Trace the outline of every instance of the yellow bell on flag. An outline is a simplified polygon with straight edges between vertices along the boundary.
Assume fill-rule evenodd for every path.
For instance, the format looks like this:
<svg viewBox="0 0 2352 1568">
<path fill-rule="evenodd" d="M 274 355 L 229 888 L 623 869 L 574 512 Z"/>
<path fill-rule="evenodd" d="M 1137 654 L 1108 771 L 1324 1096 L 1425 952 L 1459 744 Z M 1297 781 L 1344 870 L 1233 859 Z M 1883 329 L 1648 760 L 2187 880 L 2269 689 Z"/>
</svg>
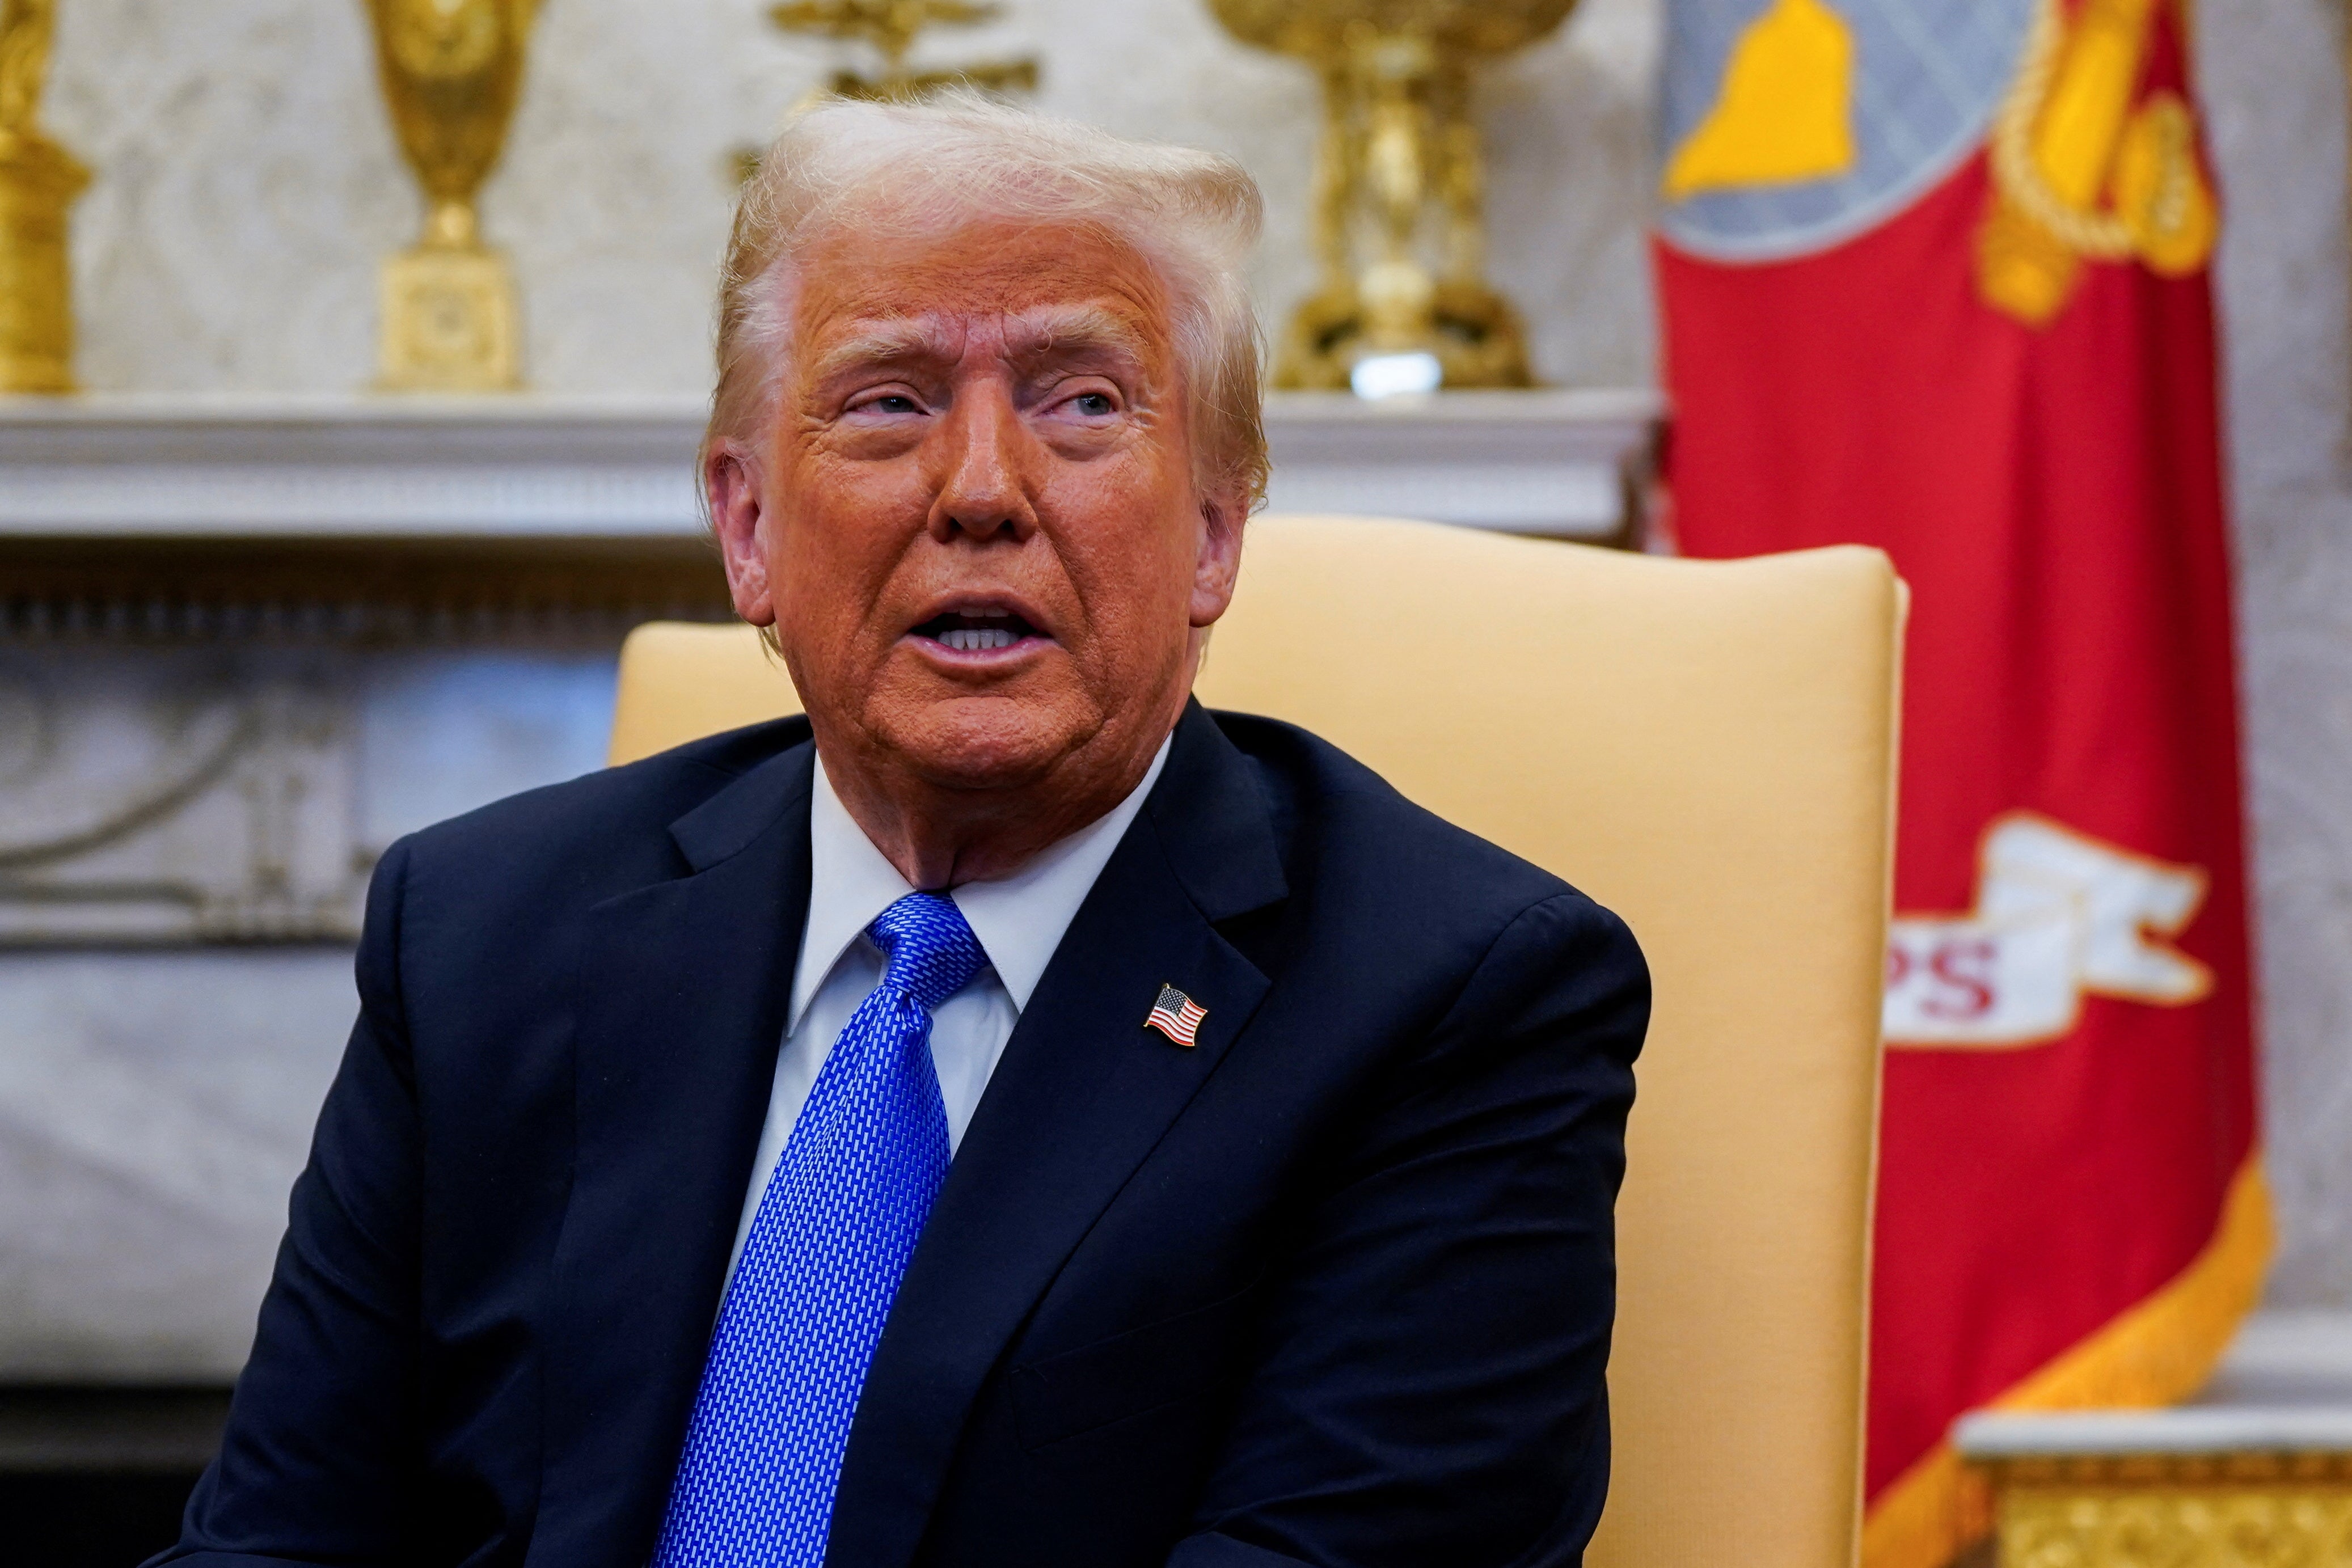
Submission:
<svg viewBox="0 0 2352 1568">
<path fill-rule="evenodd" d="M 1778 0 L 1742 32 L 1732 49 L 1716 104 L 1673 152 L 1662 187 L 1667 200 L 1681 200 L 1702 193 L 1834 177 L 1853 168 L 1856 157 L 1852 124 L 1853 36 L 1845 21 L 1821 0 Z"/>
</svg>

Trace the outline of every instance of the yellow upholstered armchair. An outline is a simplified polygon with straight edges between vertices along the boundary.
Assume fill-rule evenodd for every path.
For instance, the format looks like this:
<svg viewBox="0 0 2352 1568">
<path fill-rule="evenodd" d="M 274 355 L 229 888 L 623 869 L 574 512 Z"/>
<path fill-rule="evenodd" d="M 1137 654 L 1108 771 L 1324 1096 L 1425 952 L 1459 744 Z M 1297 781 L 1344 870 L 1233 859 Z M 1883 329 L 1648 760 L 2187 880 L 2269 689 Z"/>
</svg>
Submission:
<svg viewBox="0 0 2352 1568">
<path fill-rule="evenodd" d="M 1205 704 L 1297 721 L 1364 760 L 1417 801 L 1570 880 L 1629 920 L 1654 971 L 1655 1018 L 1640 1065 L 1620 1220 L 1621 1304 L 1611 1374 L 1615 1479 L 1591 1562 L 1597 1568 L 1835 1568 L 1857 1559 L 1867 1271 L 1903 590 L 1878 552 L 1847 547 L 1736 562 L 1665 560 L 1422 524 L 1270 517 L 1252 524 L 1238 596 L 1215 634 L 1197 689 Z M 615 762 L 798 708 L 786 677 L 744 629 L 646 625 L 624 650 L 613 750 Z"/>
</svg>

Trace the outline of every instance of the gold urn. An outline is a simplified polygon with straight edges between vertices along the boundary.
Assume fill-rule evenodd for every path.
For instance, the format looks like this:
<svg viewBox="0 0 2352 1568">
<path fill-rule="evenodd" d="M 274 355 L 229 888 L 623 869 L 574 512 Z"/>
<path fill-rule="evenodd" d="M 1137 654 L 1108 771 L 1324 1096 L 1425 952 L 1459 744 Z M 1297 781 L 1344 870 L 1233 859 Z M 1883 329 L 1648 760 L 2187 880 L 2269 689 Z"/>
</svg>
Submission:
<svg viewBox="0 0 2352 1568">
<path fill-rule="evenodd" d="M 424 190 L 428 211 L 418 244 L 385 260 L 381 275 L 380 388 L 397 391 L 482 392 L 517 389 L 521 385 L 520 305 L 508 259 L 481 241 L 475 197 L 499 158 L 519 96 L 537 0 L 370 0 L 382 83 L 401 149 Z"/>
<path fill-rule="evenodd" d="M 1277 387 L 1370 389 L 1365 371 L 1395 369 L 1452 389 L 1533 385 L 1521 319 L 1484 277 L 1484 160 L 1480 136 L 1471 115 L 1471 74 L 1477 63 L 1533 43 L 1552 32 L 1572 10 L 1576 0 L 1209 0 L 1214 15 L 1237 38 L 1310 63 L 1322 79 L 1326 121 L 1318 148 L 1314 202 L 1315 242 L 1323 278 L 1296 313 L 1279 341 L 1274 378 Z"/>
<path fill-rule="evenodd" d="M 77 390 L 72 367 L 74 343 L 67 217 L 71 204 L 89 181 L 88 170 L 37 127 L 54 23 L 53 0 L 0 0 L 0 392 L 62 393 Z"/>
</svg>

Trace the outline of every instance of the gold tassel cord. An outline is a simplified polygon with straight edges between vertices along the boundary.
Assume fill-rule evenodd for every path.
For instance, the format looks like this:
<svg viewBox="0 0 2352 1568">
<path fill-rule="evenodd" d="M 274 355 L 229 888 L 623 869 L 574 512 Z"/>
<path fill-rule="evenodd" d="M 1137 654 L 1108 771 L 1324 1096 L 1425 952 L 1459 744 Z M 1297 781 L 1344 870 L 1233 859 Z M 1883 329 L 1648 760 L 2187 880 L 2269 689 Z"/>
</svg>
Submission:
<svg viewBox="0 0 2352 1568">
<path fill-rule="evenodd" d="M 1990 142 L 1991 165 L 2001 195 L 2079 256 L 2120 261 L 2135 251 L 2130 230 L 2119 218 L 2069 202 L 2044 177 L 2036 136 L 2068 41 L 2059 0 L 2037 0 L 2017 77 L 1997 113 Z M 2104 172 L 2108 151 L 2102 147 L 2079 157 L 2083 163 L 2095 159 L 2097 167 L 2088 172 L 2089 199 L 2095 199 L 2098 175 Z M 2126 79 L 2121 89 L 2127 95 L 2131 84 Z M 2100 64 L 2115 57 L 2102 52 Z"/>
<path fill-rule="evenodd" d="M 1996 115 L 1988 148 L 1996 198 L 1977 235 L 1979 291 L 1989 304 L 2032 326 L 2053 320 L 2072 296 L 2084 263 L 2140 260 L 2161 277 L 2183 277 L 2203 268 L 2218 236 L 2218 208 L 2200 164 L 2194 114 L 2179 94 L 2159 90 L 2135 105 L 2159 0 L 2084 0 L 2069 26 L 2060 0 L 2037 0 L 2014 80 Z"/>
</svg>

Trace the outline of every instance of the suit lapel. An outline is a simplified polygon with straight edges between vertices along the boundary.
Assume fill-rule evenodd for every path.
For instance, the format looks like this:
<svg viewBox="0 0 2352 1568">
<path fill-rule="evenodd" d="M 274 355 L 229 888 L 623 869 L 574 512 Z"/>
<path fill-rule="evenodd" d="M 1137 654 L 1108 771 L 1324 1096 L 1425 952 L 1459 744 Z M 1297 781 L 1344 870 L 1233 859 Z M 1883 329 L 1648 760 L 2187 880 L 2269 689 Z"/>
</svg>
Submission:
<svg viewBox="0 0 2352 1568">
<path fill-rule="evenodd" d="M 1214 922 L 1276 902 L 1286 892 L 1267 808 L 1244 759 L 1196 704 L 1189 706 L 1160 780 L 1081 907 L 1019 1022 L 956 1156 L 895 1303 L 861 1397 L 835 1504 L 828 1568 L 900 1568 L 913 1558 L 971 1404 L 1000 1355 L 1073 1249 L 1207 1079 L 1255 1012 L 1270 982 L 1216 930 Z M 1163 981 L 1184 990 L 1210 1009 L 1188 1051 L 1141 1027 Z"/>
<path fill-rule="evenodd" d="M 535 1563 L 643 1563 L 651 1549 L 703 1362 L 770 1093 L 809 895 L 809 800 L 814 747 L 802 743 L 749 772 L 670 827 L 690 873 L 616 896 L 589 910 L 579 959 L 574 1179 L 553 1263 L 546 1340 L 546 1458 L 540 1514 L 529 1558 Z"/>
</svg>

